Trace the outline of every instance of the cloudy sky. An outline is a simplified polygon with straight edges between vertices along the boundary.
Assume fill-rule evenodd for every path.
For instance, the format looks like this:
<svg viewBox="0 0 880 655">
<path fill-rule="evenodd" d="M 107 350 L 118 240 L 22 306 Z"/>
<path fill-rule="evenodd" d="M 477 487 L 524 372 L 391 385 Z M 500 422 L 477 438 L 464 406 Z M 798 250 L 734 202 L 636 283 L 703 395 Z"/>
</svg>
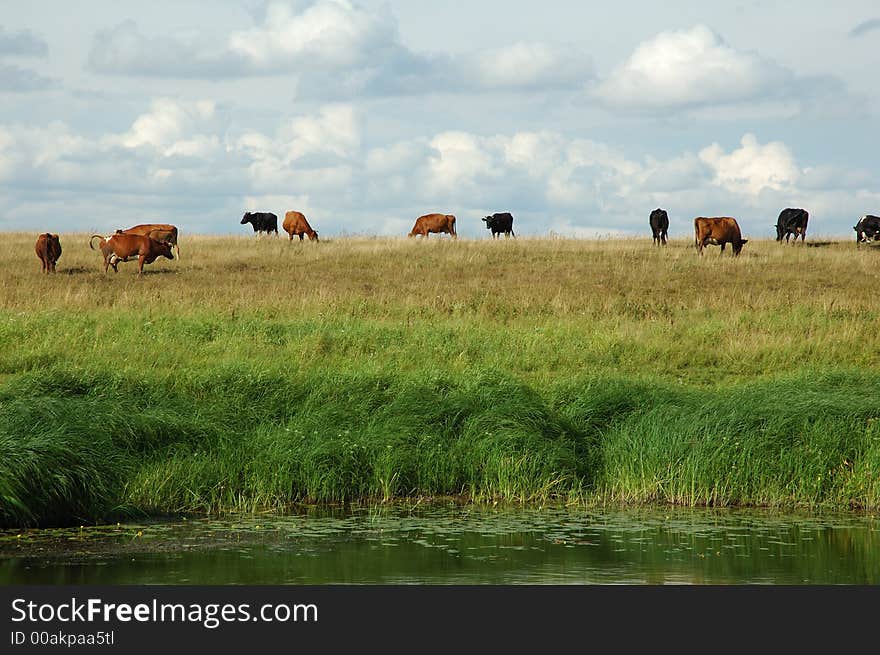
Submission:
<svg viewBox="0 0 880 655">
<path fill-rule="evenodd" d="M 880 214 L 878 100 L 880 9 L 875 0 L 706 2 L 685 0 L 588 3 L 571 0 L 269 0 L 91 0 L 80 2 L 33 0 L 0 4 L 0 230 L 105 231 L 142 222 L 173 222 L 185 233 L 248 234 L 239 221 L 244 211 L 303 211 L 322 235 L 404 235 L 422 212 L 454 213 L 464 237 L 489 238 L 479 218 L 494 211 L 512 211 L 518 235 L 600 237 L 624 234 L 649 235 L 648 215 L 656 206 L 668 209 L 672 237 L 691 236 L 693 216 L 734 215 L 749 238 L 771 237 L 779 210 L 791 206 L 809 209 L 811 236 L 848 237 L 862 214 Z"/>
</svg>

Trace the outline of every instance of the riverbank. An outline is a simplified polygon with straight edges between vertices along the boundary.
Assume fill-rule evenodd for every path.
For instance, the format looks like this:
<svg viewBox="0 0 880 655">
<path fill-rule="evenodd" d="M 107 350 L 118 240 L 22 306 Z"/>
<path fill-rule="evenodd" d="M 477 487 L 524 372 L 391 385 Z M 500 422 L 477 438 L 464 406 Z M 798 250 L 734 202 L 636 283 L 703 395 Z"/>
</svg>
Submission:
<svg viewBox="0 0 880 655">
<path fill-rule="evenodd" d="M 877 250 L 844 243 L 809 249 L 751 240 L 740 258 L 719 257 L 715 248 L 701 259 L 684 241 L 653 249 L 649 241 L 516 240 L 507 243 L 346 239 L 317 244 L 238 238 L 182 236 L 182 261 L 151 264 L 140 281 L 124 263 L 118 275 L 100 273 L 100 256 L 74 235 L 62 236 L 64 251 L 55 276 L 41 276 L 28 235 L 12 235 L 0 252 L 0 525 L 71 525 L 151 515 L 282 509 L 290 503 L 451 496 L 477 501 L 754 505 L 785 508 L 876 509 L 880 504 L 880 338 L 876 329 L 880 301 L 863 290 L 878 286 Z"/>
</svg>

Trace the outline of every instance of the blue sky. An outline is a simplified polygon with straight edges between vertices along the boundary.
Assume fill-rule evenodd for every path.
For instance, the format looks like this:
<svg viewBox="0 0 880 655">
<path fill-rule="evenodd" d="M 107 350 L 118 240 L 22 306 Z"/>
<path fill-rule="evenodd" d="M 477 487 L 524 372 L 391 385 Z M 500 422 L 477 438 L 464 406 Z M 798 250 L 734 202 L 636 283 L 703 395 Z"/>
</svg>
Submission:
<svg viewBox="0 0 880 655">
<path fill-rule="evenodd" d="M 292 1 L 32 2 L 0 6 L 0 230 L 102 231 L 144 222 L 173 222 L 187 233 L 246 234 L 239 221 L 244 211 L 303 211 L 322 234 L 404 235 L 420 213 L 456 213 L 462 236 L 488 238 L 479 217 L 495 211 L 512 211 L 518 235 L 597 237 L 648 233 L 648 215 L 656 206 L 668 209 L 672 237 L 690 236 L 694 215 L 736 215 L 747 237 L 770 237 L 779 210 L 794 205 L 811 212 L 810 235 L 849 238 L 860 215 L 880 212 L 876 78 L 880 11 L 873 2 L 615 2 L 613 6 L 556 0 L 459 2 L 340 0 Z"/>
</svg>

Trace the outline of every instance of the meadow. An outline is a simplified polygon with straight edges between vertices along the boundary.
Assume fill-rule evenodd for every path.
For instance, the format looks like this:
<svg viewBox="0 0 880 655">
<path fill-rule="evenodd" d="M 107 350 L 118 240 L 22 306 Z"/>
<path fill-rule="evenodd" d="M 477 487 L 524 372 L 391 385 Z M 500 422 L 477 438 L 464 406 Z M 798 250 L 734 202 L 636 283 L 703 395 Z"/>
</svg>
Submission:
<svg viewBox="0 0 880 655">
<path fill-rule="evenodd" d="M 132 516 L 278 510 L 299 502 L 370 502 L 454 496 L 472 502 L 663 503 L 875 510 L 880 506 L 880 250 L 846 241 L 790 245 L 752 238 L 737 259 L 710 246 L 701 258 L 687 238 L 656 248 L 649 239 L 422 240 L 354 237 L 288 243 L 287 238 L 197 236 L 180 232 L 181 261 L 158 260 L 137 277 L 135 263 L 121 263 L 118 274 L 103 274 L 101 254 L 88 249 L 88 234 L 62 234 L 57 274 L 43 275 L 33 249 L 36 233 L 5 233 L 0 257 L 0 526 L 73 525 Z"/>
</svg>

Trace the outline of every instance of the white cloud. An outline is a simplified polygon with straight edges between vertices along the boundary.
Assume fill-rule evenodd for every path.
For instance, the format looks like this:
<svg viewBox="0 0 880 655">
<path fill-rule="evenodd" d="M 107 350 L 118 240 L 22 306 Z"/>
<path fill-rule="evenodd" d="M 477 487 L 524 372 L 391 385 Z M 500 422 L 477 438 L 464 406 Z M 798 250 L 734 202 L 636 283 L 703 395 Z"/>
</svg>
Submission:
<svg viewBox="0 0 880 655">
<path fill-rule="evenodd" d="M 640 44 L 629 58 L 596 87 L 595 96 L 610 108 L 638 111 L 647 111 L 720 105 L 777 96 L 791 88 L 794 82 L 794 74 L 775 63 L 756 54 L 735 49 L 704 24 L 686 30 L 663 32 Z"/>
<path fill-rule="evenodd" d="M 138 117 L 126 133 L 108 138 L 111 143 L 119 143 L 127 148 L 136 148 L 146 146 L 154 148 L 165 156 L 181 155 L 206 157 L 215 154 L 219 146 L 218 138 L 204 135 L 190 134 L 214 116 L 215 106 L 211 101 L 201 101 L 186 103 L 168 98 L 161 98 L 153 101 L 149 112 Z"/>
<path fill-rule="evenodd" d="M 225 38 L 213 39 L 197 30 L 152 37 L 143 35 L 132 20 L 96 33 L 88 59 L 89 66 L 97 72 L 152 77 L 220 79 L 253 76 L 286 76 L 299 94 L 328 99 L 341 99 L 358 95 L 374 96 L 456 92 L 484 93 L 502 89 L 577 88 L 593 76 L 591 59 L 573 48 L 526 41 L 460 55 L 417 53 L 402 44 L 396 20 L 389 8 L 369 9 L 349 0 L 316 0 L 304 3 L 275 0 L 269 3 L 254 27 L 229 33 Z"/>
<path fill-rule="evenodd" d="M 343 188 L 350 183 L 353 174 L 350 160 L 359 154 L 360 132 L 353 107 L 347 105 L 333 104 L 321 108 L 317 114 L 293 117 L 284 121 L 272 137 L 251 130 L 230 143 L 228 147 L 231 152 L 245 158 L 250 185 L 265 192 L 283 188 L 308 188 L 320 191 Z"/>
<path fill-rule="evenodd" d="M 143 35 L 134 21 L 129 20 L 95 34 L 88 60 L 89 66 L 98 72 L 152 77 L 217 79 L 266 75 L 283 75 L 305 78 L 329 91 L 337 92 L 348 85 L 364 86 L 391 72 L 405 73 L 410 68 L 420 66 L 419 61 L 401 45 L 395 19 L 387 9 L 372 12 L 346 0 L 318 0 L 304 4 L 276 0 L 268 4 L 260 22 L 249 29 L 235 31 L 220 39 L 213 38 L 197 29 L 154 37 Z M 322 78 L 329 73 L 337 74 L 331 86 Z"/>
<path fill-rule="evenodd" d="M 670 211 L 671 234 L 690 233 L 693 216 L 729 214 L 739 217 L 744 230 L 756 236 L 769 229 L 782 206 L 807 206 L 819 233 L 823 222 L 848 231 L 854 216 L 872 211 L 880 199 L 862 170 L 847 171 L 820 164 L 804 167 L 782 141 L 761 142 L 749 132 L 731 149 L 714 142 L 696 152 L 682 152 L 667 158 L 632 156 L 612 145 L 548 130 L 486 136 L 465 131 L 448 131 L 373 147 L 364 144 L 357 112 L 349 105 L 331 104 L 310 113 L 283 118 L 272 133 L 250 131 L 236 134 L 212 102 L 158 98 L 121 133 L 87 137 L 58 121 L 39 127 L 0 124 L 0 180 L 12 201 L 0 213 L 1 224 L 21 220 L 20 208 L 54 203 L 55 211 L 93 227 L 114 228 L 114 216 L 145 216 L 145 207 L 172 207 L 188 220 L 186 231 L 238 231 L 238 221 L 245 210 L 276 212 L 297 209 L 313 214 L 323 233 L 398 233 L 401 224 L 408 230 L 414 217 L 429 210 L 457 214 L 463 235 L 485 236 L 478 219 L 491 211 L 512 211 L 516 217 L 517 234 L 592 236 L 646 232 L 648 213 L 658 205 Z M 99 197 L 102 208 L 102 224 L 83 208 L 82 197 Z"/>
<path fill-rule="evenodd" d="M 761 145 L 753 134 L 747 134 L 742 137 L 740 148 L 727 153 L 716 143 L 700 151 L 699 158 L 714 171 L 714 183 L 736 193 L 758 194 L 765 189 L 777 191 L 793 188 L 803 173 L 797 166 L 789 149 L 784 143 L 776 141 Z"/>
<path fill-rule="evenodd" d="M 228 42 L 229 52 L 238 56 L 255 71 L 289 70 L 303 65 L 331 70 L 361 66 L 366 60 L 386 57 L 400 47 L 396 24 L 388 9 L 373 13 L 346 0 L 320 0 L 298 12 L 295 7 L 283 2 L 271 2 L 267 8 L 264 23 L 251 29 L 232 33 Z"/>
</svg>

